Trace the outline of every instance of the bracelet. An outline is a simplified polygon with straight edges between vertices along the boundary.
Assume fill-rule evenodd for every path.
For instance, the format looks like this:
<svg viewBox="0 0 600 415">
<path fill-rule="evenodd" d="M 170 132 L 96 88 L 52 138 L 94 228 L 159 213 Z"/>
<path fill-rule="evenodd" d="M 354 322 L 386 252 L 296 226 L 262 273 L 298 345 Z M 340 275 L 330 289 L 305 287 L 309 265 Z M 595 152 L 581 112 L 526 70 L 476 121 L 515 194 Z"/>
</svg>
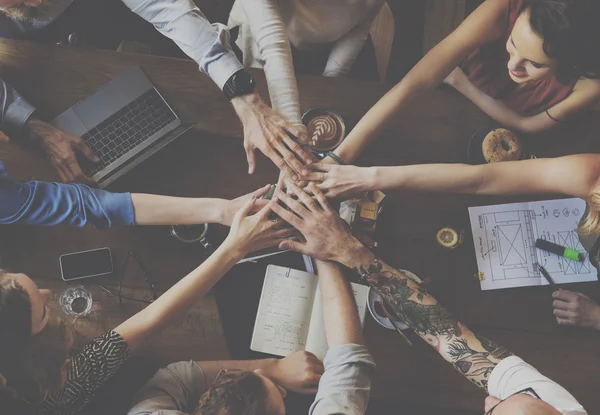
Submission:
<svg viewBox="0 0 600 415">
<path fill-rule="evenodd" d="M 563 124 L 565 123 L 565 121 L 561 121 L 557 119 L 550 115 L 549 111 L 547 109 L 545 112 L 550 119 L 558 123 Z"/>
<path fill-rule="evenodd" d="M 330 151 L 325 155 L 331 158 L 339 165 L 345 165 L 344 161 L 336 154 L 332 151 Z"/>
</svg>

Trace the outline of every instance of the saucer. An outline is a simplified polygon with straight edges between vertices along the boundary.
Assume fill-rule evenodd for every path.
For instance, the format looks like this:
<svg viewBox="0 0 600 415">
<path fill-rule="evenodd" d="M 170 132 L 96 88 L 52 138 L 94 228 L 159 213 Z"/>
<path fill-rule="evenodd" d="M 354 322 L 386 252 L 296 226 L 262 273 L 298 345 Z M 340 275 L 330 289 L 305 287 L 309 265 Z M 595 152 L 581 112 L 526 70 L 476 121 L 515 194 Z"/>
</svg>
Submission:
<svg viewBox="0 0 600 415">
<path fill-rule="evenodd" d="M 395 330 L 394 326 L 391 323 L 388 318 L 382 317 L 375 312 L 374 305 L 376 301 L 382 302 L 381 296 L 375 290 L 371 288 L 369 292 L 367 305 L 370 313 L 374 320 L 382 326 L 386 328 L 391 330 Z M 403 270 L 399 270 L 408 277 L 420 284 L 422 280 L 410 271 Z M 405 330 L 409 329 L 408 325 L 404 321 L 396 319 L 393 320 L 397 327 L 401 330 Z"/>
</svg>

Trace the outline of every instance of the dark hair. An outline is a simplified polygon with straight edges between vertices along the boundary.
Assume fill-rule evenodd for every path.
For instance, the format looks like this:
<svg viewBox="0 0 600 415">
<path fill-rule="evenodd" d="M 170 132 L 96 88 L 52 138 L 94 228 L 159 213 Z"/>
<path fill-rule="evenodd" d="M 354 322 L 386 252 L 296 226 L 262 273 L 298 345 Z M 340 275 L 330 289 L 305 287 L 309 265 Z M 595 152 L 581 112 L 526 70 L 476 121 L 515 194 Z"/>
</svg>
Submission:
<svg viewBox="0 0 600 415">
<path fill-rule="evenodd" d="M 533 31 L 543 39 L 544 52 L 549 56 L 557 59 L 556 79 L 566 85 L 582 78 L 596 79 L 600 78 L 600 25 L 598 21 L 600 17 L 600 0 L 525 0 L 520 13 L 530 11 L 530 24 Z"/>
<path fill-rule="evenodd" d="M 44 329 L 33 337 L 31 332 L 32 328 L 31 301 L 27 291 L 7 272 L 0 270 L 0 407 L 6 407 L 4 402 L 13 400 L 15 404 L 20 404 L 20 400 L 33 403 L 43 401 L 47 395 L 55 392 L 61 388 L 64 383 L 65 375 L 65 367 L 69 360 L 69 352 L 71 341 L 71 334 L 69 329 L 62 320 L 50 318 Z"/>
<path fill-rule="evenodd" d="M 20 370 L 19 366 L 23 363 L 25 356 L 25 352 L 28 348 L 30 343 L 32 326 L 31 305 L 28 293 L 13 279 L 3 270 L 0 270 L 0 384 L 0 390 L 4 390 L 11 393 L 14 393 L 8 385 L 8 378 L 12 377 Z"/>
<path fill-rule="evenodd" d="M 256 374 L 252 372 L 235 371 L 237 372 L 225 373 L 220 376 L 205 394 L 201 396 L 195 415 L 264 415 L 266 410 L 267 402 L 267 391 L 262 379 Z"/>
</svg>

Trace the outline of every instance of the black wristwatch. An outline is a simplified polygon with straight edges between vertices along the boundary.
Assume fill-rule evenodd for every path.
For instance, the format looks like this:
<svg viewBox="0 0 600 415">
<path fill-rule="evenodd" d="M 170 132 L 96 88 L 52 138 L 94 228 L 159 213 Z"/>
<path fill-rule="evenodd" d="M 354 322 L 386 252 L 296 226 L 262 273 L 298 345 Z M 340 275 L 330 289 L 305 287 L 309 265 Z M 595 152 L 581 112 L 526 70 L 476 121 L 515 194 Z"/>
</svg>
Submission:
<svg viewBox="0 0 600 415">
<path fill-rule="evenodd" d="M 247 72 L 243 69 L 241 69 L 236 72 L 228 79 L 223 88 L 223 92 L 229 101 L 230 100 L 238 96 L 246 95 L 253 92 L 255 87 L 255 82 L 252 76 Z"/>
</svg>

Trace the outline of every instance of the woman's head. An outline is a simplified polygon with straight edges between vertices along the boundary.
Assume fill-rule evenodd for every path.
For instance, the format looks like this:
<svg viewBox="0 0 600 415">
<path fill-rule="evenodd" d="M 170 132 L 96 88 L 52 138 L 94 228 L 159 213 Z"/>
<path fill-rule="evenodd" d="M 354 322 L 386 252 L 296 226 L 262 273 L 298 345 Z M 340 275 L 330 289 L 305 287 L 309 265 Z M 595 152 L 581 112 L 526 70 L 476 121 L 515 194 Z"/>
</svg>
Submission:
<svg viewBox="0 0 600 415">
<path fill-rule="evenodd" d="M 567 84 L 582 78 L 600 78 L 600 26 L 596 23 L 600 15 L 600 3 L 596 0 L 525 0 L 518 18 L 508 39 L 506 47 L 510 56 L 508 67 L 510 77 L 517 83 L 545 80 L 554 76 L 560 83 Z"/>
<path fill-rule="evenodd" d="M 587 201 L 588 205 L 588 211 L 586 216 L 583 221 L 579 226 L 578 231 L 580 234 L 587 235 L 600 234 L 600 187 L 596 187 L 596 188 L 592 190 L 589 196 Z"/>
<path fill-rule="evenodd" d="M 62 385 L 64 377 L 64 368 L 67 361 L 71 342 L 70 332 L 62 321 L 50 317 L 46 304 L 51 295 L 49 290 L 39 289 L 35 283 L 24 274 L 13 274 L 0 270 L 0 340 L 0 390 L 29 401 L 42 399 L 49 393 L 53 392 Z"/>
</svg>

